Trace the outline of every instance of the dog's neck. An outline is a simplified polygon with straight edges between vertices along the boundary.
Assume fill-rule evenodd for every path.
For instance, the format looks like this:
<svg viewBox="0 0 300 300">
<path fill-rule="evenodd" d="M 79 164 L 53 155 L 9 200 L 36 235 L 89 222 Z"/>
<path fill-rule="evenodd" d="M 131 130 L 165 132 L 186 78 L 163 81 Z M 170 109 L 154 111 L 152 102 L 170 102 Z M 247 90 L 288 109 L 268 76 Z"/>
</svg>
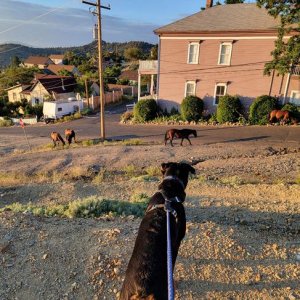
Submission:
<svg viewBox="0 0 300 300">
<path fill-rule="evenodd" d="M 161 183 L 160 183 L 158 187 L 160 192 L 162 192 L 163 197 L 169 199 L 178 197 L 181 203 L 184 201 L 186 196 L 185 191 L 185 186 L 183 182 L 178 177 L 169 175 L 165 176 Z"/>
</svg>

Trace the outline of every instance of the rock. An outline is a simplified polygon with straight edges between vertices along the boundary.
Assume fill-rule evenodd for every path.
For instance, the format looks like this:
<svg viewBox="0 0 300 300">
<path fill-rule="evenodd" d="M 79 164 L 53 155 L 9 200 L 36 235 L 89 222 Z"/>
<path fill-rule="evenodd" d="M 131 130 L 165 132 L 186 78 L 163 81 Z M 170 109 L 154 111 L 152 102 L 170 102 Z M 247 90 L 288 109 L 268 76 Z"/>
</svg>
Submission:
<svg viewBox="0 0 300 300">
<path fill-rule="evenodd" d="M 44 254 L 42 257 L 43 261 L 44 260 L 48 258 L 48 254 Z"/>
<path fill-rule="evenodd" d="M 291 294 L 290 293 L 288 297 L 289 299 L 290 300 L 296 300 L 296 296 L 292 293 Z"/>
<path fill-rule="evenodd" d="M 116 268 L 113 269 L 114 274 L 117 275 L 120 273 L 120 269 L 116 267 Z"/>
<path fill-rule="evenodd" d="M 261 281 L 261 275 L 259 274 L 258 273 L 255 277 L 255 281 L 256 283 Z"/>
</svg>

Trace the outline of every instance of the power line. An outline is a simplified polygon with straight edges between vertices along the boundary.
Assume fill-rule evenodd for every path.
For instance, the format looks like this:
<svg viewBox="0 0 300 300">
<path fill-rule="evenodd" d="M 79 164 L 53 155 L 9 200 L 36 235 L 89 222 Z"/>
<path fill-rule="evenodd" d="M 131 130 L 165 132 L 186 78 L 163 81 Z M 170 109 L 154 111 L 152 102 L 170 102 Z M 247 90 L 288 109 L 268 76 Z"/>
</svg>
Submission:
<svg viewBox="0 0 300 300">
<path fill-rule="evenodd" d="M 24 26 L 24 24 L 28 24 L 32 21 L 38 19 L 55 11 L 59 10 L 64 7 L 58 7 L 60 8 L 51 9 L 51 10 L 37 16 L 27 20 L 23 21 L 22 20 L 22 24 L 16 25 L 6 29 L 7 30 L 0 31 L 0 34 L 5 33 L 14 29 L 18 28 L 22 26 Z"/>
</svg>

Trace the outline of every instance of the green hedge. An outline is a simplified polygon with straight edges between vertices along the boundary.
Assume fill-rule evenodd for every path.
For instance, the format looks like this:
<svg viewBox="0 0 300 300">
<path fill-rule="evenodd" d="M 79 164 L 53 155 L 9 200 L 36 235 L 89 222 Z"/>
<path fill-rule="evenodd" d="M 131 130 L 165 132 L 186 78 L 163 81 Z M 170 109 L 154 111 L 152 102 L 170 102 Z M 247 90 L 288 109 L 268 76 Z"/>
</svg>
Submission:
<svg viewBox="0 0 300 300">
<path fill-rule="evenodd" d="M 268 123 L 268 117 L 270 112 L 278 107 L 278 99 L 274 97 L 266 95 L 262 95 L 262 96 L 257 97 L 253 102 L 250 107 L 249 119 L 251 123 L 251 124 L 255 124 L 264 125 Z"/>
<path fill-rule="evenodd" d="M 197 121 L 202 117 L 203 109 L 204 106 L 203 101 L 199 98 L 195 96 L 186 96 L 188 97 L 184 98 L 181 104 L 181 114 L 183 119 L 190 122 L 193 121 Z"/>
<path fill-rule="evenodd" d="M 145 99 L 137 102 L 134 107 L 134 117 L 135 121 L 140 122 L 146 122 L 153 119 L 157 116 L 158 109 L 156 101 L 153 99 Z"/>
<path fill-rule="evenodd" d="M 220 97 L 217 109 L 217 121 L 222 124 L 222 123 L 229 122 L 237 122 L 242 114 L 242 105 L 240 99 L 236 96 L 225 95 L 225 96 Z"/>
</svg>

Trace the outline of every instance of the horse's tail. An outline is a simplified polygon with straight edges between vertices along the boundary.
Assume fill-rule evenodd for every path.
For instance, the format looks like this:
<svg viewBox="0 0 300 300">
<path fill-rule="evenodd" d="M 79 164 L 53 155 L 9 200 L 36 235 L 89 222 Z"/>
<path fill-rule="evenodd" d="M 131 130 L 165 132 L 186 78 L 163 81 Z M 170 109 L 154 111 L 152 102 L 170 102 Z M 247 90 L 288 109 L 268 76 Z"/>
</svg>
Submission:
<svg viewBox="0 0 300 300">
<path fill-rule="evenodd" d="M 60 141 L 61 141 L 64 146 L 65 144 L 65 142 L 61 135 L 58 133 L 57 132 L 57 136 Z"/>
</svg>

